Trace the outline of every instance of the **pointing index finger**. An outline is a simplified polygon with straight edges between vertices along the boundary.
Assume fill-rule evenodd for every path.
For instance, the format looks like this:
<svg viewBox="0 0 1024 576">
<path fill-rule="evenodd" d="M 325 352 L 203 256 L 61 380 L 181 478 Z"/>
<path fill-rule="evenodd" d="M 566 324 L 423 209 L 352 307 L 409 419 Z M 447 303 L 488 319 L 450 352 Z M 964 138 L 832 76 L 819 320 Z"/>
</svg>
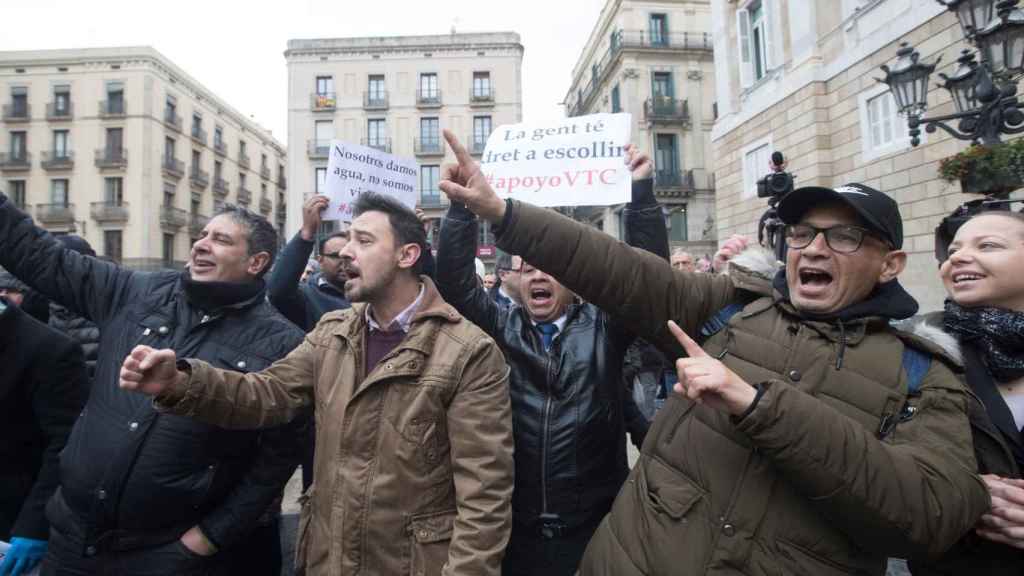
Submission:
<svg viewBox="0 0 1024 576">
<path fill-rule="evenodd" d="M 670 331 L 677 340 L 683 347 L 686 353 L 692 358 L 704 357 L 709 355 L 673 321 L 669 319 L 668 326 Z"/>
<path fill-rule="evenodd" d="M 444 128 L 443 133 L 445 138 L 452 150 L 460 166 L 467 167 L 472 167 L 474 162 L 469 154 L 457 138 L 450 130 Z"/>
</svg>

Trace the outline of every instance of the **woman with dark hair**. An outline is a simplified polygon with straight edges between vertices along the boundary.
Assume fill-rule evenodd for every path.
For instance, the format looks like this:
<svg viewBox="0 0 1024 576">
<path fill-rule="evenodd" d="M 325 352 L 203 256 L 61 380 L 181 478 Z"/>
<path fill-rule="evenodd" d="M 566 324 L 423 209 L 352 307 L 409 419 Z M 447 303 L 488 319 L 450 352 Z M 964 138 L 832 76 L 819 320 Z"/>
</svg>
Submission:
<svg viewBox="0 0 1024 576">
<path fill-rule="evenodd" d="M 943 312 L 930 315 L 915 330 L 941 329 L 944 334 L 934 333 L 935 340 L 947 339 L 946 344 L 963 359 L 965 382 L 979 401 L 969 410 L 978 469 L 990 493 L 992 506 L 973 531 L 942 559 L 925 566 L 912 566 L 914 574 L 1024 574 L 1024 481 L 1020 478 L 1024 463 L 1024 444 L 1021 431 L 1024 426 L 1024 267 L 1024 215 L 1006 211 L 990 211 L 974 216 L 960 227 L 950 245 L 947 259 L 940 265 L 940 274 L 949 296 Z"/>
</svg>

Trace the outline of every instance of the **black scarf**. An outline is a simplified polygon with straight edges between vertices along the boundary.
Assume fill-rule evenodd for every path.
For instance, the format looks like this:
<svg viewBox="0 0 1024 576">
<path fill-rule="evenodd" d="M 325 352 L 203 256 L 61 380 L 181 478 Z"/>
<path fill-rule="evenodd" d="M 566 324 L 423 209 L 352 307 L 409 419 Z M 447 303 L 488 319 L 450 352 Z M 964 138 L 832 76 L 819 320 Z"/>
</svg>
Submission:
<svg viewBox="0 0 1024 576">
<path fill-rule="evenodd" d="M 945 306 L 944 328 L 965 344 L 971 343 L 982 357 L 989 372 L 997 382 L 1008 382 L 1024 376 L 1024 313 L 993 307 L 981 307 L 963 308 L 951 300 L 947 300 Z"/>
<path fill-rule="evenodd" d="M 264 290 L 265 285 L 262 279 L 246 282 L 222 282 L 216 281 L 200 282 L 192 280 L 186 270 L 183 276 L 184 291 L 190 303 L 197 308 L 205 312 L 214 313 L 223 308 L 244 304 L 256 297 Z"/>
</svg>

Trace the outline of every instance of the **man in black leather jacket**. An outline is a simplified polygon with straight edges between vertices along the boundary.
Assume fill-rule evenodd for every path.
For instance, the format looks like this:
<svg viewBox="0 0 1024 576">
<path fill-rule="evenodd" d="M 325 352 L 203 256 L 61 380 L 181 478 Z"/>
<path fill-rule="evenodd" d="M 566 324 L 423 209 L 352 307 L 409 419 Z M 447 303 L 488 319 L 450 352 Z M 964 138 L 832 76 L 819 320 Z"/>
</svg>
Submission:
<svg viewBox="0 0 1024 576">
<path fill-rule="evenodd" d="M 60 457 L 61 486 L 46 506 L 52 532 L 42 574 L 164 575 L 237 573 L 239 558 L 266 555 L 270 539 L 255 546 L 251 540 L 260 518 L 273 505 L 298 462 L 299 448 L 291 428 L 262 431 L 231 431 L 155 411 L 149 398 L 118 388 L 120 364 L 136 344 L 174 348 L 180 355 L 202 358 L 218 366 L 240 371 L 258 371 L 282 357 L 301 342 L 302 334 L 266 301 L 262 275 L 271 266 L 277 236 L 266 219 L 230 206 L 212 219 L 192 248 L 188 271 L 135 272 L 64 248 L 0 193 L 0 264 L 44 295 L 98 323 L 102 336 L 95 380 L 87 402 Z"/>
<path fill-rule="evenodd" d="M 495 339 L 505 355 L 510 369 L 509 383 L 513 409 L 516 472 L 513 511 L 514 524 L 503 567 L 504 576 L 567 576 L 573 574 L 591 535 L 609 509 L 628 471 L 625 441 L 628 413 L 635 409 L 622 383 L 622 359 L 633 338 L 616 320 L 591 304 L 575 302 L 575 296 L 551 277 L 523 262 L 521 292 L 523 305 L 501 306 L 477 286 L 473 269 L 477 235 L 476 217 L 462 206 L 453 203 L 442 226 L 438 249 L 437 284 L 445 300 Z M 630 149 L 629 159 L 633 175 L 633 202 L 625 208 L 627 236 L 637 245 L 667 257 L 668 247 L 663 215 L 653 195 L 650 159 Z M 639 445 L 648 423 L 641 418 L 631 420 L 630 434 Z"/>
</svg>

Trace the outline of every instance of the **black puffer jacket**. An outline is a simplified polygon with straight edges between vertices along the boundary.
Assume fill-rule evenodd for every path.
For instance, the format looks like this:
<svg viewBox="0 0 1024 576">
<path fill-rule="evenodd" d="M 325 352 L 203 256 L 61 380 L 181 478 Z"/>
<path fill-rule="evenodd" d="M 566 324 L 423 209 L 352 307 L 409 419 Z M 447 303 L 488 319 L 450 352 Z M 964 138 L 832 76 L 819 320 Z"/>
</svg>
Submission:
<svg viewBox="0 0 1024 576">
<path fill-rule="evenodd" d="M 478 231 L 476 218 L 462 206 L 454 203 L 442 225 L 437 258 L 437 284 L 445 300 L 495 339 L 505 355 L 510 369 L 509 383 L 512 401 L 515 442 L 515 486 L 513 506 L 515 522 L 531 528 L 542 523 L 571 528 L 600 519 L 608 510 L 628 472 L 626 449 L 626 417 L 632 401 L 621 381 L 624 353 L 634 337 L 612 318 L 592 304 L 580 303 L 570 305 L 564 329 L 557 334 L 549 351 L 545 351 L 540 336 L 524 308 L 516 305 L 506 307 L 495 303 L 483 288 L 477 288 L 474 267 Z M 627 226 L 643 233 L 633 235 L 633 239 L 655 252 L 658 241 L 665 244 L 663 251 L 667 254 L 667 238 L 663 217 L 650 190 L 650 181 L 640 181 L 641 194 L 652 203 L 645 207 L 635 206 L 627 212 Z M 630 431 L 635 440 L 646 433 L 646 420 L 632 420 L 641 427 Z"/>
<path fill-rule="evenodd" d="M 84 356 L 90 384 L 94 378 L 99 349 L 100 337 L 99 329 L 95 323 L 79 315 L 56 303 L 51 302 L 49 308 L 49 326 L 66 335 L 81 346 Z"/>
<path fill-rule="evenodd" d="M 229 431 L 181 417 L 156 413 L 148 396 L 123 391 L 117 386 L 120 367 L 127 354 L 138 344 L 174 349 L 180 357 L 200 358 L 222 368 L 256 372 L 289 353 L 302 339 L 302 333 L 273 309 L 262 290 L 243 302 L 205 313 L 192 305 L 184 292 L 185 275 L 175 272 L 138 273 L 63 248 L 0 194 L 0 264 L 44 295 L 69 308 L 81 311 L 98 325 L 102 338 L 96 376 L 89 398 L 61 456 L 61 487 L 46 507 L 50 524 L 81 544 L 84 554 L 100 546 L 115 550 L 136 548 L 172 541 L 195 524 L 222 550 L 243 538 L 278 495 L 299 460 L 299 450 L 294 429 L 306 423 L 301 418 L 284 428 L 262 431 Z"/>
</svg>

